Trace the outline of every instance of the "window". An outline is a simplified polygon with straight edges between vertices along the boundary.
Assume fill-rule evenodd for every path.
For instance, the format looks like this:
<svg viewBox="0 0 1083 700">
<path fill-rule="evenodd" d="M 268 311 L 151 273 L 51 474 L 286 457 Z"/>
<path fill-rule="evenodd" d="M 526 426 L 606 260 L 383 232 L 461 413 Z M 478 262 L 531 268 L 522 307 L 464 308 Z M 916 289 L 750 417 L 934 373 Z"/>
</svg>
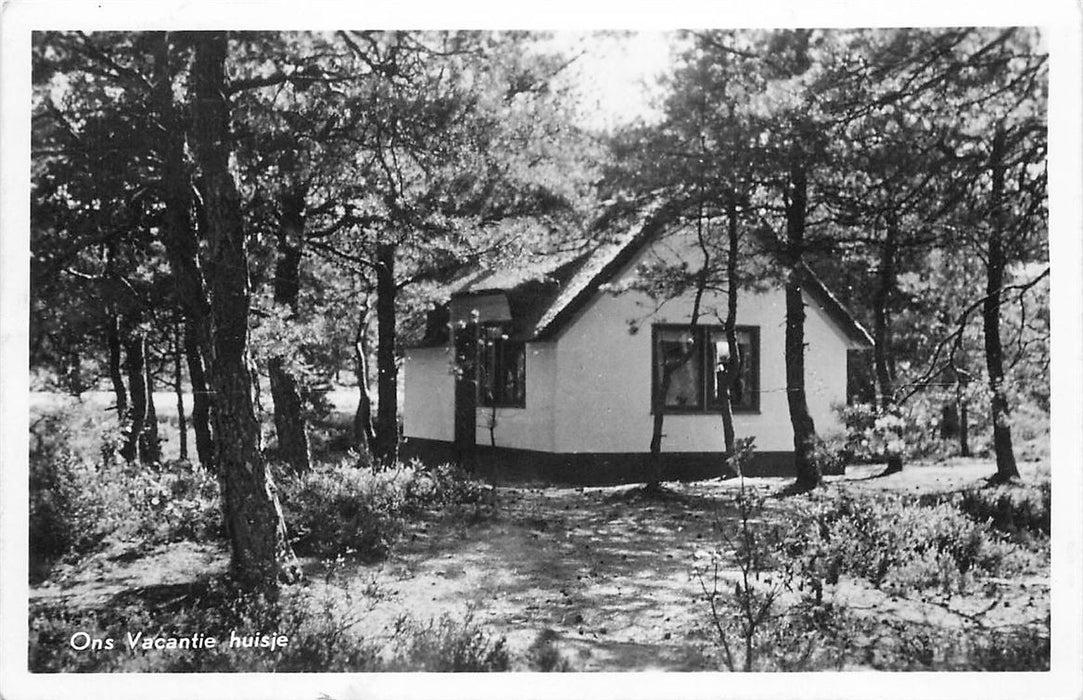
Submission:
<svg viewBox="0 0 1083 700">
<path fill-rule="evenodd" d="M 726 365 L 730 356 L 730 348 L 723 328 L 719 326 L 696 326 L 693 330 L 686 326 L 655 326 L 654 333 L 652 397 L 654 406 L 669 412 L 715 412 L 721 410 L 722 390 L 726 382 Z M 759 328 L 742 326 L 736 329 L 739 364 L 736 378 L 731 391 L 731 404 L 733 412 L 755 412 L 759 410 Z"/>
<path fill-rule="evenodd" d="M 876 395 L 875 386 L 873 356 L 871 349 L 847 349 L 847 405 L 853 405 L 859 403 L 874 403 Z"/>
<path fill-rule="evenodd" d="M 478 374 L 479 404 L 488 407 L 525 407 L 525 343 L 510 340 L 501 326 L 482 326 L 479 335 L 479 351 Z"/>
</svg>

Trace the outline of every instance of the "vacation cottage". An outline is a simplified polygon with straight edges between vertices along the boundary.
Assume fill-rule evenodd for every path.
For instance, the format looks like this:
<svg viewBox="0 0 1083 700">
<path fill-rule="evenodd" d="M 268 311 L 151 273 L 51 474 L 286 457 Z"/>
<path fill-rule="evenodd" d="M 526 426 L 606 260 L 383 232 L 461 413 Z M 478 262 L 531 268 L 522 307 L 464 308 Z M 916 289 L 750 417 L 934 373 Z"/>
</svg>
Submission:
<svg viewBox="0 0 1083 700">
<path fill-rule="evenodd" d="M 447 304 L 431 314 L 424 340 L 405 352 L 404 455 L 444 460 L 460 459 L 501 476 L 535 476 L 559 482 L 594 484 L 640 481 L 647 470 L 655 404 L 665 411 L 661 458 L 667 478 L 698 478 L 720 474 L 725 446 L 717 398 L 719 356 L 726 351 L 721 319 L 725 318 L 725 296 L 708 292 L 702 299 L 700 321 L 691 332 L 692 293 L 661 302 L 627 284 L 641 267 L 696 259 L 693 231 L 661 234 L 639 224 L 623 236 L 586 254 L 549 257 L 531 270 L 476 272 L 459 280 Z M 785 392 L 784 337 L 785 304 L 782 286 L 765 286 L 763 291 L 741 293 L 737 314 L 742 363 L 733 401 L 736 436 L 755 437 L 756 456 L 748 474 L 792 474 L 793 437 Z M 873 344 L 868 333 L 812 275 L 803 290 L 806 307 L 806 386 L 809 408 L 821 436 L 842 429 L 834 408 L 847 400 L 848 356 Z M 660 397 L 660 359 L 687 352 L 691 357 L 672 376 L 667 394 Z"/>
</svg>

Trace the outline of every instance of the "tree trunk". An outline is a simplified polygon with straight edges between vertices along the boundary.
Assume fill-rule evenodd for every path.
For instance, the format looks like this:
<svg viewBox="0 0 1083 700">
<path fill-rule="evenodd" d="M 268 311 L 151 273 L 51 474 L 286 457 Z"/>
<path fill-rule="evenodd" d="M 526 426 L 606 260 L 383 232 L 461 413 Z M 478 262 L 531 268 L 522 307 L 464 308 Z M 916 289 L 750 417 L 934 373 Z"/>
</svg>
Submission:
<svg viewBox="0 0 1083 700">
<path fill-rule="evenodd" d="M 366 335 L 368 315 L 367 309 L 363 309 L 359 316 L 354 338 L 355 372 L 359 394 L 358 403 L 353 422 L 353 445 L 361 457 L 362 463 L 371 463 L 372 453 L 375 448 L 376 438 L 372 420 L 372 402 L 369 383 L 368 356 L 365 339 Z"/>
<path fill-rule="evenodd" d="M 959 431 L 960 453 L 961 457 L 971 457 L 971 452 L 969 442 L 969 431 L 968 408 L 966 396 L 960 392 L 959 404 Z"/>
<path fill-rule="evenodd" d="M 164 206 L 161 230 L 162 241 L 166 249 L 176 296 L 186 319 L 184 343 L 193 395 L 192 421 L 196 436 L 196 449 L 199 460 L 204 469 L 215 472 L 214 449 L 209 416 L 213 401 L 205 381 L 205 362 L 213 355 L 212 350 L 208 293 L 200 258 L 200 238 L 192 216 L 193 201 L 191 175 L 187 162 L 185 136 L 188 130 L 175 105 L 173 92 L 174 60 L 169 32 L 159 34 L 154 65 L 155 78 L 154 103 L 163 127 L 160 142 L 162 156 L 161 187 Z"/>
<path fill-rule="evenodd" d="M 188 450 L 188 428 L 184 403 L 182 361 L 183 350 L 182 335 L 179 322 L 174 324 L 173 345 L 173 384 L 176 396 L 178 421 L 179 459 L 187 461 L 189 457 Z"/>
<path fill-rule="evenodd" d="M 211 430 L 210 416 L 212 400 L 206 380 L 203 358 L 197 339 L 193 321 L 190 319 L 185 322 L 184 336 L 185 352 L 193 398 L 191 417 L 195 437 L 197 457 L 203 468 L 213 473 L 217 471 L 214 460 L 214 443 Z"/>
<path fill-rule="evenodd" d="M 657 491 L 661 488 L 662 470 L 661 448 L 663 436 L 665 412 L 665 398 L 668 393 L 672 379 L 672 371 L 667 366 L 663 358 L 661 366 L 661 377 L 659 383 L 659 391 L 652 419 L 652 437 L 650 442 L 647 475 L 646 477 L 645 490 L 650 491 Z"/>
<path fill-rule="evenodd" d="M 395 282 L 395 246 L 391 244 L 380 244 L 377 248 L 376 271 L 377 282 L 376 291 L 377 331 L 378 338 L 377 355 L 377 386 L 378 398 L 376 424 L 376 459 L 388 466 L 396 460 L 398 444 L 396 339 L 396 323 L 395 305 L 397 289 Z"/>
<path fill-rule="evenodd" d="M 65 354 L 65 362 L 64 375 L 67 388 L 69 392 L 72 396 L 79 397 L 85 389 L 82 378 L 81 357 L 78 348 L 71 348 Z"/>
<path fill-rule="evenodd" d="M 808 409 L 804 381 L 804 320 L 805 316 L 799 271 L 792 269 L 785 286 L 786 312 L 785 351 L 786 379 L 788 405 L 794 437 L 794 461 L 798 487 L 811 488 L 818 486 L 822 480 L 820 468 L 813 458 L 812 454 L 815 438 L 815 426 Z"/>
<path fill-rule="evenodd" d="M 1006 258 L 1003 246 L 1003 205 L 1004 175 L 1003 154 L 1006 137 L 1003 125 L 998 125 L 993 141 L 991 157 L 992 183 L 991 201 L 992 211 L 989 231 L 986 294 L 983 304 L 983 323 L 986 363 L 991 393 L 991 413 L 997 472 L 994 478 L 998 481 L 1006 481 L 1019 476 L 1013 449 L 1010 422 L 1010 410 L 1004 386 L 1003 352 L 1000 334 L 1000 319 Z"/>
<path fill-rule="evenodd" d="M 231 548 L 231 574 L 241 585 L 274 593 L 280 580 L 294 581 L 300 573 L 286 534 L 286 528 L 272 478 L 262 454 L 260 427 L 253 402 L 253 380 L 249 366 L 248 327 L 250 304 L 247 243 L 236 185 L 229 170 L 230 140 L 225 65 L 228 41 L 225 32 L 207 32 L 194 34 L 195 52 L 191 75 L 195 99 L 192 112 L 192 136 L 194 151 L 201 173 L 201 192 L 204 205 L 209 252 L 208 279 L 213 350 L 209 368 L 210 384 L 214 392 L 215 461 L 219 471 Z"/>
<path fill-rule="evenodd" d="M 282 356 L 271 358 L 269 365 L 270 382 L 274 408 L 274 420 L 279 449 L 283 458 L 296 474 L 311 470 L 311 452 L 299 383 Z M 299 293 L 299 270 L 302 257 L 305 197 L 303 191 L 299 189 L 288 189 L 280 198 L 280 212 L 281 222 L 278 234 L 278 257 L 275 268 L 274 299 L 276 304 L 288 307 L 292 313 L 296 312 Z"/>
<path fill-rule="evenodd" d="M 876 377 L 879 388 L 879 407 L 883 413 L 890 413 L 895 405 L 890 327 L 889 306 L 896 284 L 896 261 L 898 246 L 898 225 L 893 211 L 889 216 L 884 244 L 881 248 L 881 257 L 878 274 L 878 285 L 874 297 L 874 364 Z M 903 469 L 902 455 L 889 450 L 886 456 L 886 467 L 884 474 L 898 473 Z"/>
<path fill-rule="evenodd" d="M 271 390 L 274 407 L 274 419 L 279 451 L 283 460 L 288 464 L 295 473 L 303 473 L 311 469 L 311 455 L 309 438 L 303 416 L 303 404 L 298 383 L 286 366 L 284 357 L 272 357 L 269 362 L 269 370 Z"/>
<path fill-rule="evenodd" d="M 120 318 L 115 314 L 111 314 L 108 320 L 107 325 L 108 367 L 115 396 L 116 411 L 118 422 L 123 423 L 128 410 L 128 399 L 123 377 L 123 372 L 121 348 L 122 344 L 120 334 Z"/>
<path fill-rule="evenodd" d="M 807 178 L 802 161 L 802 154 L 797 149 L 791 157 L 789 197 L 786 208 L 787 230 L 787 243 L 785 253 L 789 269 L 785 285 L 786 323 L 784 343 L 787 397 L 794 442 L 794 461 L 798 487 L 813 488 L 822 482 L 822 473 L 812 454 L 816 437 L 814 422 L 808 410 L 805 387 L 804 356 L 804 330 L 805 312 L 802 294 L 804 241 L 807 203 Z"/>
<path fill-rule="evenodd" d="M 140 435 L 139 450 L 141 463 L 145 465 L 151 465 L 159 463 L 161 458 L 161 447 L 158 430 L 156 409 L 154 401 L 154 395 L 155 385 L 150 366 L 149 358 L 145 358 L 144 362 L 146 397 L 146 417 L 144 427 Z"/>
<path fill-rule="evenodd" d="M 702 299 L 709 276 L 709 252 L 705 246 L 700 246 L 705 257 L 704 264 L 697 277 L 697 285 L 688 327 L 693 336 L 693 342 L 687 351 L 683 353 L 672 363 L 667 363 L 664 356 L 658 356 L 662 363 L 651 370 L 660 372 L 658 394 L 654 397 L 652 433 L 645 490 L 649 492 L 660 490 L 663 473 L 661 453 L 662 440 L 664 436 L 665 400 L 672 382 L 673 373 L 688 361 L 694 353 L 704 351 L 696 341 L 696 330 L 700 314 Z M 652 348 L 652 355 L 658 352 L 658 348 Z M 652 343 L 657 342 L 652 337 Z"/>
<path fill-rule="evenodd" d="M 738 304 L 738 262 L 739 246 L 737 213 L 735 199 L 731 196 L 727 204 L 728 227 L 727 276 L 727 313 L 724 323 L 724 328 L 729 351 L 724 375 L 725 381 L 722 386 L 722 418 L 726 453 L 731 458 L 736 457 L 737 449 L 732 410 L 732 389 L 736 382 L 741 360 L 737 338 L 736 327 Z"/>
<path fill-rule="evenodd" d="M 147 392 L 145 366 L 145 341 L 142 331 L 133 328 L 127 335 L 126 364 L 131 401 L 127 419 L 127 428 L 124 443 L 120 451 L 121 456 L 128 462 L 134 462 L 139 456 L 140 438 L 147 421 Z"/>
</svg>

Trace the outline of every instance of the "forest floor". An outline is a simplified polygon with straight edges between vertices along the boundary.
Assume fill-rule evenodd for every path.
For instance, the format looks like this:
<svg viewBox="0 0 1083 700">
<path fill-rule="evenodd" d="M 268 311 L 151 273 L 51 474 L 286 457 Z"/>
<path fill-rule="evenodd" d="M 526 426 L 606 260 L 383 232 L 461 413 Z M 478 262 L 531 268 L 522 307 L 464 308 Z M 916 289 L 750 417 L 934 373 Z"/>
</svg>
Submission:
<svg viewBox="0 0 1083 700">
<path fill-rule="evenodd" d="M 738 480 L 668 484 L 664 497 L 646 497 L 634 487 L 578 488 L 498 487 L 493 506 L 470 517 L 434 517 L 412 523 L 386 560 L 376 563 L 340 562 L 333 567 L 335 579 L 371 582 L 377 592 L 361 622 L 370 637 L 388 633 L 403 614 L 422 620 L 447 615 L 470 620 L 506 640 L 514 670 L 530 670 L 533 651 L 543 642 L 557 649 L 565 669 L 581 671 L 658 670 L 715 670 L 722 666 L 701 581 L 692 571 L 714 548 L 722 547 L 721 524 L 734 521 Z M 845 576 L 825 591 L 825 597 L 842 603 L 859 618 L 900 621 L 947 631 L 960 627 L 990 630 L 1048 625 L 1050 599 L 1047 541 L 1043 564 L 1025 575 L 987 580 L 963 594 L 900 595 Z M 134 591 L 204 579 L 225 572 L 228 556 L 219 546 L 183 542 L 147 548 L 135 542 L 112 542 L 108 548 L 77 561 L 55 565 L 47 580 L 30 588 L 30 606 L 92 611 Z M 904 492 L 912 495 L 942 494 L 981 484 L 993 469 L 987 460 L 959 460 L 931 465 L 909 465 L 902 473 L 879 478 L 880 465 L 851 467 L 844 476 L 827 478 L 828 494 L 847 490 Z M 791 479 L 759 478 L 745 480 L 745 486 L 766 496 L 761 517 L 767 523 L 784 521 L 795 500 L 785 495 Z M 311 559 L 303 561 L 314 594 L 332 578 L 327 562 Z M 1023 481 L 1048 480 L 1048 467 L 1023 464 Z M 845 668 L 877 668 L 874 657 L 856 661 L 852 655 Z"/>
</svg>

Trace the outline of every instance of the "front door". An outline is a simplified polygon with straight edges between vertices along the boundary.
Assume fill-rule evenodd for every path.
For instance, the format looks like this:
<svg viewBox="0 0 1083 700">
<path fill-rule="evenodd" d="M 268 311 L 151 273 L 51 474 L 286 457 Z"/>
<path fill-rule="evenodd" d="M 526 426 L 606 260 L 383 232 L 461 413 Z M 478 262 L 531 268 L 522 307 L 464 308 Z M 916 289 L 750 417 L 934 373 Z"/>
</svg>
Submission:
<svg viewBox="0 0 1083 700">
<path fill-rule="evenodd" d="M 477 372 L 478 350 L 477 334 L 478 328 L 477 323 L 470 323 L 461 328 L 454 328 L 455 369 L 455 385 L 454 438 L 456 458 L 461 467 L 471 468 L 476 444 Z"/>
</svg>

